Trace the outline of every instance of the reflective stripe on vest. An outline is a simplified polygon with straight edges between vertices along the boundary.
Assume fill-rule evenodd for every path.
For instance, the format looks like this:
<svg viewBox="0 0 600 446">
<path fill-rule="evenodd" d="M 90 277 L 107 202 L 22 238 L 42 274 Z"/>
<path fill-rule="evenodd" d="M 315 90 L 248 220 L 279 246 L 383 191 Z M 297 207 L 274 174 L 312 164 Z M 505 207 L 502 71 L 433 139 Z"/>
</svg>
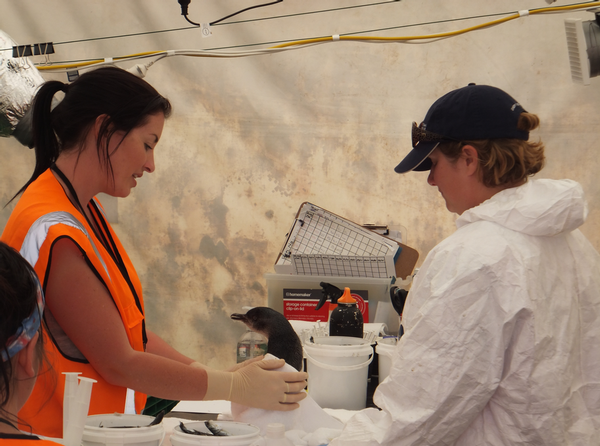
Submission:
<svg viewBox="0 0 600 446">
<path fill-rule="evenodd" d="M 109 279 L 110 275 L 104 262 L 98 251 L 96 246 L 86 230 L 79 220 L 75 218 L 72 214 L 62 211 L 57 211 L 42 216 L 35 221 L 30 227 L 21 247 L 20 254 L 33 266 L 37 264 L 40 249 L 47 237 L 49 231 L 52 226 L 58 224 L 63 224 L 78 229 L 84 233 L 90 242 Z"/>
<path fill-rule="evenodd" d="M 133 389 L 127 388 L 127 392 L 126 397 L 124 413 L 127 414 L 136 414 L 135 399 L 135 392 Z"/>
</svg>

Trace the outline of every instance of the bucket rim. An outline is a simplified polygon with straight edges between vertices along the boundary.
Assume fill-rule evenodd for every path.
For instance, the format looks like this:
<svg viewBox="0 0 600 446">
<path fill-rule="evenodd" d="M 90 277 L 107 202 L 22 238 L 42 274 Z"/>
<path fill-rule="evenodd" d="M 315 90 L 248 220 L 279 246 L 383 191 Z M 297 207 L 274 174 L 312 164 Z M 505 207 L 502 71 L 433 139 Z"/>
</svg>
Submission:
<svg viewBox="0 0 600 446">
<path fill-rule="evenodd" d="M 84 436 L 86 431 L 92 433 L 103 432 L 107 432 L 107 428 L 110 428 L 110 432 L 115 433 L 133 433 L 140 434 L 147 433 L 149 434 L 158 431 L 164 431 L 164 426 L 162 421 L 155 425 L 128 426 L 126 425 L 132 422 L 128 420 L 140 419 L 140 423 L 153 421 L 155 417 L 141 414 L 100 414 L 87 416 L 84 426 Z M 107 426 L 101 427 L 98 425 L 88 423 L 97 423 L 103 420 L 109 421 L 120 421 L 125 427 L 117 427 Z"/>
<path fill-rule="evenodd" d="M 216 437 L 222 440 L 228 438 L 230 439 L 241 440 L 254 438 L 259 436 L 261 431 L 259 427 L 250 423 L 226 420 L 214 420 L 214 422 L 220 425 L 223 429 L 227 430 L 227 426 L 241 426 L 250 428 L 254 431 L 239 435 L 232 435 L 228 437 Z M 171 437 L 188 440 L 197 443 L 199 439 L 203 439 L 211 438 L 186 433 L 182 431 L 179 425 L 176 425 L 173 429 Z M 194 421 L 192 422 L 185 423 L 186 427 L 195 428 L 194 426 L 205 427 L 204 421 Z"/>
<path fill-rule="evenodd" d="M 330 345 L 324 346 L 329 348 L 322 348 L 323 346 L 316 346 L 312 344 L 304 344 L 304 351 L 306 356 L 310 353 L 318 356 L 325 355 L 335 357 L 351 357 L 372 355 L 374 351 L 372 346 L 368 344 L 345 346 L 340 346 Z"/>
<path fill-rule="evenodd" d="M 372 345 L 370 344 L 372 343 L 362 338 L 348 336 L 317 336 L 313 337 L 313 341 L 309 341 L 310 344 L 321 346 L 337 346 L 339 347 L 346 346 Z M 317 342 L 317 340 L 327 340 L 340 341 L 340 344 L 331 343 L 327 342 Z M 347 343 L 342 343 L 343 340 Z"/>
<path fill-rule="evenodd" d="M 368 367 L 374 359 L 374 355 L 370 355 L 370 357 L 366 361 L 359 364 L 345 365 L 339 365 L 327 364 L 317 360 L 311 356 L 310 356 L 307 351 L 306 356 L 308 363 L 312 363 L 319 367 L 323 369 L 334 371 L 353 371 L 362 369 Z"/>
</svg>

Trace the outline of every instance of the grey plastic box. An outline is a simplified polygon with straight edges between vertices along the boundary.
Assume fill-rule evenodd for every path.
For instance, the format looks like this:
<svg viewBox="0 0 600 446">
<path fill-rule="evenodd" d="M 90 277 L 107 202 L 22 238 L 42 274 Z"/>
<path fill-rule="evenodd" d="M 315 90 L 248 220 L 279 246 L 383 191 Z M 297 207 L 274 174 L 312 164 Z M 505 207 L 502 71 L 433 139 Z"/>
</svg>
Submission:
<svg viewBox="0 0 600 446">
<path fill-rule="evenodd" d="M 391 304 L 389 292 L 392 282 L 391 278 L 344 277 L 298 275 L 267 273 L 265 277 L 268 291 L 268 306 L 283 314 L 283 289 L 320 289 L 320 282 L 326 282 L 341 288 L 348 287 L 352 290 L 368 290 L 369 312 L 369 322 L 385 322 L 389 330 L 397 331 L 399 327 L 399 318 Z M 376 309 L 381 305 L 379 315 Z"/>
</svg>

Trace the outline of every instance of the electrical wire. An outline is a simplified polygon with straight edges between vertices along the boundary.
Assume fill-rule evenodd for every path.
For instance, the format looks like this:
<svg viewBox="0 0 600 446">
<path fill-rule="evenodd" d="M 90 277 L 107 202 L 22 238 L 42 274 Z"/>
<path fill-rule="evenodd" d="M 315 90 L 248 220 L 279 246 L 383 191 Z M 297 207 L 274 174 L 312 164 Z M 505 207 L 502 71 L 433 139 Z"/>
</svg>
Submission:
<svg viewBox="0 0 600 446">
<path fill-rule="evenodd" d="M 278 19 L 340 11 L 345 10 L 396 3 L 402 0 L 388 0 L 378 2 L 334 8 L 273 16 L 242 20 L 223 23 L 218 23 L 212 22 L 217 26 L 222 26 L 254 22 L 258 21 Z M 53 42 L 55 46 L 70 44 L 113 39 L 133 37 L 148 35 L 197 29 L 200 25 L 194 22 L 188 21 L 195 26 L 184 27 L 142 32 L 81 39 L 58 42 Z M 362 34 L 366 32 L 383 31 L 393 29 L 443 23 L 501 15 L 506 13 L 491 14 L 462 18 L 415 24 L 410 25 L 375 29 L 375 30 L 347 33 L 344 35 L 357 34 Z M 568 6 L 576 6 L 574 7 L 589 5 L 591 2 L 582 2 Z M 234 47 L 255 46 L 262 45 L 266 43 L 260 43 L 256 44 L 240 45 Z M 0 48 L 0 52 L 5 51 L 11 51 L 13 48 Z"/>
<path fill-rule="evenodd" d="M 247 11 L 250 10 L 262 7 L 273 5 L 277 3 L 283 2 L 283 0 L 275 0 L 275 1 L 268 3 L 251 6 L 235 12 L 213 22 L 209 23 L 210 26 L 213 26 L 227 19 Z M 184 0 L 180 2 L 182 9 L 182 14 L 187 21 L 193 25 L 197 26 L 201 26 L 201 25 L 192 21 L 188 18 L 187 7 L 191 1 L 187 0 Z"/>
<path fill-rule="evenodd" d="M 366 36 L 338 35 L 297 40 L 283 43 L 263 49 L 235 51 L 201 50 L 185 50 L 153 51 L 112 58 L 108 60 L 99 59 L 82 62 L 53 65 L 37 65 L 38 70 L 55 71 L 66 71 L 74 69 L 80 69 L 93 66 L 97 67 L 105 65 L 151 57 L 155 57 L 159 60 L 166 57 L 175 56 L 208 57 L 218 58 L 237 57 L 242 57 L 271 54 L 285 50 L 296 49 L 340 40 L 360 42 L 379 42 L 384 43 L 393 42 L 400 43 L 423 42 L 430 42 L 496 26 L 524 16 L 546 13 L 556 13 L 600 7 L 600 1 L 589 2 L 563 6 L 541 8 L 516 12 L 504 17 L 477 25 L 454 31 L 416 36 L 389 37 L 373 36 Z"/>
<path fill-rule="evenodd" d="M 226 16 L 218 20 L 214 21 L 210 23 L 211 26 L 215 25 L 225 20 L 234 16 L 252 9 L 269 6 L 278 3 L 283 2 L 283 0 L 275 0 L 275 1 L 268 3 L 251 6 Z"/>
<path fill-rule="evenodd" d="M 283 48 L 292 46 L 324 42 L 337 40 L 360 41 L 377 41 L 386 42 L 384 41 L 401 42 L 415 40 L 426 40 L 437 39 L 456 36 L 469 32 L 481 29 L 489 28 L 506 22 L 523 17 L 523 12 L 518 12 L 503 18 L 455 31 L 418 36 L 392 37 L 375 37 L 365 36 L 359 37 L 346 35 L 332 36 L 301 40 L 290 42 L 275 46 L 274 48 Z M 527 10 L 527 15 L 543 13 L 560 12 L 582 9 L 588 9 L 595 6 L 600 6 L 600 1 L 582 4 L 570 5 L 558 7 L 551 7 Z"/>
<path fill-rule="evenodd" d="M 195 26 L 190 26 L 163 30 L 159 30 L 117 35 L 73 40 L 60 42 L 53 42 L 55 46 L 70 44 L 130 37 L 133 37 L 163 33 L 196 29 L 201 25 L 192 21 L 187 18 L 187 11 L 184 7 L 191 2 L 183 0 L 180 0 L 180 5 L 183 1 L 182 9 L 182 13 L 188 22 Z M 219 23 L 226 18 L 223 18 L 211 23 L 211 25 L 222 26 L 245 23 L 249 23 L 257 21 L 277 19 L 331 12 L 364 7 L 376 6 L 398 2 L 399 0 L 386 0 L 386 1 L 328 9 L 275 16 L 257 18 L 223 23 Z M 5 51 L 9 51 L 13 48 L 0 48 L 0 52 Z M 245 10 L 243 10 L 225 17 L 227 18 L 231 17 Z"/>
<path fill-rule="evenodd" d="M 350 9 L 388 4 L 401 1 L 402 0 L 388 0 L 372 3 L 334 8 L 289 14 L 268 17 L 264 17 L 221 23 L 224 20 L 245 11 L 263 6 L 267 6 L 284 1 L 283 0 L 279 0 L 269 3 L 250 7 L 229 15 L 221 19 L 208 23 L 212 26 L 217 25 L 228 25 L 246 23 L 260 21 L 294 17 L 298 16 L 315 14 L 345 10 Z M 191 21 L 186 17 L 187 21 L 193 24 L 198 25 Z"/>
<path fill-rule="evenodd" d="M 245 23 L 268 20 L 287 18 L 296 17 L 306 15 L 318 14 L 360 8 L 364 7 L 377 6 L 385 4 L 389 4 L 396 3 L 402 0 L 387 0 L 383 1 L 365 4 L 348 6 L 311 11 L 287 14 L 283 15 L 250 19 L 246 20 L 234 21 L 221 24 L 219 25 L 228 25 Z"/>
<path fill-rule="evenodd" d="M 184 17 L 189 23 L 197 27 L 202 26 L 199 24 L 194 22 L 189 19 L 187 14 L 185 14 Z"/>
<path fill-rule="evenodd" d="M 349 6 L 319 10 L 295 13 L 275 16 L 265 17 L 235 21 L 223 23 L 212 23 L 216 26 L 222 26 L 246 23 L 250 23 L 259 21 L 288 18 L 309 15 L 335 12 L 365 7 L 378 6 L 385 4 L 397 3 L 402 0 L 388 0 L 378 2 Z M 134 33 L 89 38 L 66 41 L 58 42 L 53 42 L 54 46 L 58 46 L 77 43 L 132 37 L 188 30 L 196 29 L 201 25 L 188 20 L 193 26 L 184 27 Z M 426 24 L 443 23 L 462 20 L 466 20 L 466 18 L 462 18 L 411 25 L 408 26 L 418 26 Z M 478 18 L 497 15 L 502 15 L 502 13 L 472 17 L 468 17 L 468 19 Z M 0 48 L 0 51 L 10 51 L 12 48 Z M 241 45 L 237 47 L 262 45 L 260 44 L 251 44 L 249 45 Z M 402 27 L 392 27 L 391 29 L 396 29 Z M 187 13 L 182 15 L 187 16 Z"/>
<path fill-rule="evenodd" d="M 188 8 L 191 1 L 192 0 L 177 0 L 180 5 L 181 9 L 181 13 L 188 22 L 196 27 L 202 26 L 201 25 L 192 21 L 188 18 Z"/>
<path fill-rule="evenodd" d="M 53 72 L 61 72 L 76 69 L 83 69 L 91 67 L 98 68 L 102 66 L 153 57 L 157 58 L 145 66 L 148 68 L 157 61 L 166 57 L 179 56 L 216 58 L 234 58 L 272 54 L 297 48 L 265 48 L 255 50 L 233 51 L 195 50 L 176 50 L 147 52 L 112 58 L 103 60 L 99 59 L 74 63 L 40 66 L 36 66 L 37 70 Z"/>
</svg>

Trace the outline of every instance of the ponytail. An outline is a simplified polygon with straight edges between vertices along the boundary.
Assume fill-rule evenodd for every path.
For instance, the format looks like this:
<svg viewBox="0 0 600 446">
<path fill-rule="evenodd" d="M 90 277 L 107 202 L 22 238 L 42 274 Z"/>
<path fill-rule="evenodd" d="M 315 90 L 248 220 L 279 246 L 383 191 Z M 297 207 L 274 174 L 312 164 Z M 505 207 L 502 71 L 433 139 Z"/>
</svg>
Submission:
<svg viewBox="0 0 600 446">
<path fill-rule="evenodd" d="M 51 114 L 52 110 L 53 98 L 58 91 L 65 91 L 68 86 L 58 81 L 48 81 L 41 86 L 35 97 L 32 108 L 32 120 L 33 138 L 36 161 L 34 171 L 31 177 L 27 182 L 10 200 L 7 204 L 9 204 L 30 185 L 34 181 L 55 162 L 58 157 L 60 150 L 60 144 L 53 128 Z"/>
<path fill-rule="evenodd" d="M 521 130 L 527 131 L 528 132 L 537 128 L 540 124 L 540 120 L 538 116 L 527 112 L 522 112 L 519 116 L 517 127 Z"/>
</svg>

